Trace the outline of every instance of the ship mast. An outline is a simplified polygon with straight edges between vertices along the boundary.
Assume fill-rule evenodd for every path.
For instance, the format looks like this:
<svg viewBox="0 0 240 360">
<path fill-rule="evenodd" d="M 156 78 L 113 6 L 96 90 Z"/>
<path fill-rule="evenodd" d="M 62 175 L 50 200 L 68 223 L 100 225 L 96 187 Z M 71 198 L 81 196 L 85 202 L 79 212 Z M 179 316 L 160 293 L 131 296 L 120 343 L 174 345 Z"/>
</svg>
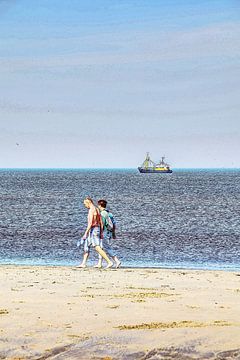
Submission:
<svg viewBox="0 0 240 360">
<path fill-rule="evenodd" d="M 164 158 L 165 160 L 165 156 L 164 156 L 162 157 L 161 158 L 160 165 L 165 165 Z"/>
<path fill-rule="evenodd" d="M 164 161 L 165 160 L 165 156 L 161 157 L 161 159 L 159 163 L 159 166 L 169 168 L 169 164 Z"/>
</svg>

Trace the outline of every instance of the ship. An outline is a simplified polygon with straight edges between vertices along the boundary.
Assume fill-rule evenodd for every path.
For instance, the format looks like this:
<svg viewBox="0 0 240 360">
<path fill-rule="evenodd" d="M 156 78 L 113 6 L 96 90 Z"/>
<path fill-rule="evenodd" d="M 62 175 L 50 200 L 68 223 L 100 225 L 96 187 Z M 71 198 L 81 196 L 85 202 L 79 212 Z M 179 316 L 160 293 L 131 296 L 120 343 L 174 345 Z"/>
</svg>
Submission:
<svg viewBox="0 0 240 360">
<path fill-rule="evenodd" d="M 139 172 L 142 173 L 172 173 L 172 170 L 170 169 L 170 165 L 165 162 L 165 157 L 163 156 L 159 162 L 160 163 L 156 163 L 151 160 L 149 153 L 148 152 L 144 161 L 140 167 L 138 167 Z"/>
</svg>

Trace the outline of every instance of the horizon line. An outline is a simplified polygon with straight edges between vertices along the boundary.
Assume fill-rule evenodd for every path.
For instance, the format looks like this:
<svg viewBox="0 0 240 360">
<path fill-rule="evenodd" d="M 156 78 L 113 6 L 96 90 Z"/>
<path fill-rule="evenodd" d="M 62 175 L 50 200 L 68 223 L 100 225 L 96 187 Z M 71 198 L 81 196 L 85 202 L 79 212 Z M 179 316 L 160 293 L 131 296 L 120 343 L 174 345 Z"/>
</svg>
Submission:
<svg viewBox="0 0 240 360">
<path fill-rule="evenodd" d="M 0 170 L 135 170 L 137 171 L 138 169 L 134 167 L 0 167 Z M 240 167 L 178 167 L 177 168 L 173 168 L 171 169 L 175 171 L 182 170 L 240 170 Z"/>
</svg>

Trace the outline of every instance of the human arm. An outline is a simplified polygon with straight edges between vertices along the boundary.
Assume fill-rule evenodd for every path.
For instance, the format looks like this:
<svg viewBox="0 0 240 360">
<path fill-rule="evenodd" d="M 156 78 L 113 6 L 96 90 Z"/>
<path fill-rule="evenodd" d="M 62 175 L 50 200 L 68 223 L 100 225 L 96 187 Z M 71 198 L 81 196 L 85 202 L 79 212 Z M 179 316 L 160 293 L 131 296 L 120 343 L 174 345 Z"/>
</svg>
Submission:
<svg viewBox="0 0 240 360">
<path fill-rule="evenodd" d="M 100 239 L 103 239 L 103 228 L 104 230 L 103 221 L 101 215 L 100 216 Z"/>
<path fill-rule="evenodd" d="M 117 225 L 113 224 L 112 235 L 112 237 L 115 241 L 116 237 L 116 234 L 115 229 L 116 231 L 116 226 Z"/>
</svg>

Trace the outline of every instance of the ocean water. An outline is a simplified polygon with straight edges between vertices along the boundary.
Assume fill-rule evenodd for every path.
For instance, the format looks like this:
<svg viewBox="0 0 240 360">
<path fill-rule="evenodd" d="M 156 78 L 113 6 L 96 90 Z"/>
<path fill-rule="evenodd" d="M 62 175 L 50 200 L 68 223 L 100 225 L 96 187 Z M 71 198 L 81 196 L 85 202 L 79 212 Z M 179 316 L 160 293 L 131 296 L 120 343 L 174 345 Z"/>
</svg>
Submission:
<svg viewBox="0 0 240 360">
<path fill-rule="evenodd" d="M 124 266 L 143 267 L 194 268 L 213 269 L 240 269 L 240 170 L 177 170 L 170 174 L 141 174 L 134 170 L 0 170 L 0 264 L 63 265 L 74 266 L 80 262 L 83 252 L 75 245 L 86 228 L 87 211 L 81 203 L 86 195 L 95 199 L 104 198 L 108 200 L 109 208 L 113 213 L 117 223 L 117 239 L 114 246 Z M 89 261 L 90 266 L 96 261 L 96 255 L 92 250 Z"/>
</svg>

